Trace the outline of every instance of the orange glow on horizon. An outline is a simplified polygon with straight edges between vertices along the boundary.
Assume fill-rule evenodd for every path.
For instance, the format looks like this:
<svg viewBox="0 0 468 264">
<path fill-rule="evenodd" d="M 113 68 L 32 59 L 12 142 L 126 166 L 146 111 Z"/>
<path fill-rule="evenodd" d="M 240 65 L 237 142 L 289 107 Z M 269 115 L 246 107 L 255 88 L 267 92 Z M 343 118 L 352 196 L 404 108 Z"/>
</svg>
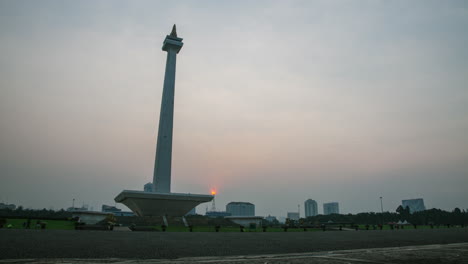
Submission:
<svg viewBox="0 0 468 264">
<path fill-rule="evenodd" d="M 216 195 L 217 191 L 216 193 L 216 190 L 212 189 L 211 191 L 211 195 Z"/>
</svg>

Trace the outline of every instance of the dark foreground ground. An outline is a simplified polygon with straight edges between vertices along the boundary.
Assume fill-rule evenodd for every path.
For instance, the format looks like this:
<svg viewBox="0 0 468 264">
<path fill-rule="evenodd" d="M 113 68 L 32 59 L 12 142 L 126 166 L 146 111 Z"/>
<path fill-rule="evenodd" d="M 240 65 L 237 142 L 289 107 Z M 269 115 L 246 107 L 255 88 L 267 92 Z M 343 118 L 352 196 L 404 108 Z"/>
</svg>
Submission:
<svg viewBox="0 0 468 264">
<path fill-rule="evenodd" d="M 218 258 L 224 256 L 256 256 L 264 254 L 324 254 L 331 251 L 344 250 L 443 244 L 462 243 L 468 243 L 468 229 L 454 228 L 450 229 L 391 230 L 377 231 L 340 231 L 289 233 L 220 233 L 196 232 L 192 233 L 184 232 L 141 232 L 42 230 L 0 230 L 0 263 L 6 263 L 13 259 L 44 259 L 76 258 L 99 262 L 97 259 L 109 258 L 120 259 L 166 259 L 204 257 Z M 423 255 L 432 259 L 441 261 L 450 253 L 454 263 L 465 263 L 468 256 L 468 244 L 459 244 L 458 247 L 450 245 L 442 256 L 435 250 L 427 250 Z M 294 258 L 291 262 L 270 260 L 269 263 L 308 263 L 306 262 L 295 262 Z M 345 263 L 343 262 L 318 262 L 314 263 Z M 222 261 L 229 264 L 232 260 L 226 259 Z M 381 262 L 377 263 L 406 263 L 404 262 Z M 258 263 L 252 259 L 247 262 Z M 207 262 L 219 262 L 213 259 Z M 396 249 L 391 252 L 404 251 Z M 233 261 L 238 263 L 242 261 Z"/>
<path fill-rule="evenodd" d="M 441 263 L 448 264 L 463 264 L 468 263 L 468 243 L 458 243 L 454 244 L 445 244 L 399 247 L 392 247 L 368 249 L 341 250 L 335 251 L 283 254 L 256 255 L 234 256 L 202 257 L 193 257 L 173 259 L 124 259 L 112 258 L 90 259 L 66 258 L 68 259 L 10 259 L 0 260 L 0 263 L 39 264 L 56 264 L 61 263 L 88 264 L 92 263 L 97 264 L 176 264 L 203 263 L 244 264 L 304 264 L 308 263 L 323 264 L 356 264 L 360 263 L 375 264 L 437 264 Z"/>
</svg>

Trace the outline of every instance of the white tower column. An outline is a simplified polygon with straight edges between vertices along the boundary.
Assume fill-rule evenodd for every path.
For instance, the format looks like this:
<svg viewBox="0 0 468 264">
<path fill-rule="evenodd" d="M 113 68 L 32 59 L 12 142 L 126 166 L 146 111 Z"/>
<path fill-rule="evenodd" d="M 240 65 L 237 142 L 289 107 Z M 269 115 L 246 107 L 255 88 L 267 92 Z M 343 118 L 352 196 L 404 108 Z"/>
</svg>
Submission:
<svg viewBox="0 0 468 264">
<path fill-rule="evenodd" d="M 182 38 L 177 38 L 176 27 L 174 24 L 171 34 L 166 36 L 165 41 L 164 39 L 162 50 L 167 52 L 167 57 L 164 82 L 158 133 L 156 151 L 155 164 L 153 182 L 155 192 L 164 193 L 170 193 L 171 183 L 172 142 L 173 136 L 174 97 L 175 91 L 176 57 L 183 45 Z"/>
<path fill-rule="evenodd" d="M 167 35 L 163 43 L 162 50 L 167 52 L 167 57 L 163 89 L 156 150 L 155 165 L 153 181 L 153 191 L 140 191 L 124 190 L 113 199 L 117 202 L 122 203 L 132 210 L 137 216 L 183 216 L 199 204 L 211 201 L 215 197 L 210 195 L 175 193 L 171 192 L 171 171 L 173 126 L 176 59 L 178 53 L 183 46 L 182 39 L 177 37 L 176 28 L 174 24 L 171 34 Z"/>
</svg>

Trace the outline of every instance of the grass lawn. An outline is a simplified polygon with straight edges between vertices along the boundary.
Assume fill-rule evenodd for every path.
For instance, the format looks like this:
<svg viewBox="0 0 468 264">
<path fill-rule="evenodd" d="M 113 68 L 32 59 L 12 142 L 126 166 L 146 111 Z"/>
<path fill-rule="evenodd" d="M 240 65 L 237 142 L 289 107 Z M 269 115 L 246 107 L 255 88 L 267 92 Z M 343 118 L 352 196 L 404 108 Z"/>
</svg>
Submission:
<svg viewBox="0 0 468 264">
<path fill-rule="evenodd" d="M 41 222 L 45 222 L 46 224 L 46 229 L 54 229 L 69 230 L 74 229 L 74 223 L 73 221 L 61 220 L 40 220 Z M 28 219 L 6 219 L 6 223 L 5 227 L 9 224 L 11 224 L 13 229 L 23 229 L 23 223 L 28 221 L 26 220 Z M 37 219 L 33 219 L 32 221 L 31 219 L 31 224 L 30 228 L 35 230 L 36 226 Z"/>
<path fill-rule="evenodd" d="M 214 226 L 193 226 L 193 232 L 215 232 Z M 180 226 L 170 226 L 165 230 L 168 232 L 187 232 L 190 230 L 186 227 Z M 288 228 L 287 232 L 312 232 L 321 231 L 323 232 L 321 228 L 307 228 L 307 231 L 305 231 L 301 228 Z M 239 227 L 221 227 L 219 232 L 240 232 Z M 269 232 L 284 232 L 284 229 L 279 227 L 268 227 L 266 231 Z M 244 228 L 244 232 L 263 232 L 263 228 L 258 228 L 254 229 Z M 430 229 L 430 225 L 418 225 L 416 229 Z M 404 230 L 410 230 L 414 229 L 413 225 L 408 225 L 404 227 Z M 384 225 L 383 230 L 390 230 L 390 225 Z M 360 230 L 365 230 L 365 225 L 358 225 Z M 152 227 L 158 230 L 162 230 L 160 226 L 154 226 Z M 374 230 L 371 224 L 368 230 Z M 355 229 L 348 226 L 344 228 L 351 229 Z M 439 228 L 448 228 L 445 226 L 441 226 Z M 434 229 L 437 229 L 437 227 L 434 226 Z M 376 230 L 379 230 L 377 226 Z M 337 227 L 333 229 L 337 229 Z"/>
<path fill-rule="evenodd" d="M 46 223 L 46 229 L 74 230 L 75 226 L 73 221 L 61 220 L 40 220 Z M 11 224 L 13 229 L 23 229 L 23 223 L 28 220 L 23 218 L 21 219 L 6 219 L 5 229 L 8 224 Z M 215 226 L 193 226 L 193 232 L 215 232 Z M 170 226 L 165 230 L 168 232 L 189 232 L 189 228 L 182 226 Z M 288 228 L 287 232 L 311 232 L 322 231 L 322 228 L 307 228 L 307 231 L 305 231 L 301 228 Z M 240 232 L 240 228 L 236 226 L 227 227 L 223 225 L 219 230 L 219 232 Z M 280 227 L 268 227 L 265 232 L 284 232 L 284 229 Z M 263 228 L 257 228 L 251 229 L 247 227 L 244 228 L 244 232 L 263 232 Z M 429 229 L 432 228 L 428 225 L 418 225 L 416 229 Z M 36 225 L 37 219 L 33 219 L 35 220 L 31 220 L 31 229 L 35 229 Z M 414 229 L 414 226 L 408 225 L 403 228 L 406 230 L 410 230 Z M 390 225 L 384 225 L 383 230 L 390 230 Z M 365 230 L 365 225 L 359 225 L 359 230 Z M 161 231 L 161 226 L 153 226 L 151 227 Z M 442 225 L 438 227 L 434 226 L 434 229 L 441 228 L 447 228 L 446 226 Z M 369 225 L 369 230 L 373 230 L 373 226 Z M 346 226 L 347 229 L 352 227 Z"/>
<path fill-rule="evenodd" d="M 193 228 L 193 232 L 215 232 L 215 227 L 213 226 L 194 226 Z M 189 232 L 189 228 L 188 227 L 178 226 L 170 226 L 165 230 L 168 232 Z M 238 227 L 221 227 L 218 232 L 240 232 L 240 228 Z M 284 228 L 272 227 L 268 227 L 265 232 L 284 232 Z M 244 232 L 263 232 L 262 228 L 249 229 L 251 228 L 244 228 Z M 301 228 L 302 229 L 296 228 L 290 228 L 286 231 L 289 232 L 306 232 Z M 320 229 L 313 229 L 309 228 L 308 227 L 307 232 L 316 231 L 323 231 Z M 160 230 L 161 230 L 161 226 L 153 226 L 153 228 Z"/>
<path fill-rule="evenodd" d="M 429 225 L 417 225 L 417 229 L 429 229 L 432 227 Z M 410 230 L 415 228 L 414 227 L 413 225 L 405 225 L 403 230 L 410 229 Z M 383 228 L 383 230 L 391 230 L 390 225 L 384 225 Z M 440 225 L 439 227 L 434 226 L 433 229 L 448 228 L 444 225 Z M 360 230 L 365 230 L 365 226 L 367 225 L 358 225 Z M 373 226 L 371 225 L 369 225 L 369 230 L 373 230 Z M 452 226 L 452 228 L 455 228 L 455 226 Z M 377 225 L 377 230 L 379 229 Z M 457 227 L 459 227 L 458 225 Z"/>
</svg>

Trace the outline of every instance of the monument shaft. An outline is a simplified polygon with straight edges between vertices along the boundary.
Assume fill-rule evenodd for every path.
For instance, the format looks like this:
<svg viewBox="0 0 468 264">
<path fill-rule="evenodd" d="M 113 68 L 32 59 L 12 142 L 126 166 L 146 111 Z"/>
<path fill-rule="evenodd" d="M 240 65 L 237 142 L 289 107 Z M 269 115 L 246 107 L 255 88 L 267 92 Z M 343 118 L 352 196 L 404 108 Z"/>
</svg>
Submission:
<svg viewBox="0 0 468 264">
<path fill-rule="evenodd" d="M 172 144 L 173 136 L 174 99 L 175 91 L 176 58 L 183 44 L 182 39 L 177 37 L 174 26 L 172 33 L 165 38 L 162 49 L 167 52 L 167 57 L 164 81 L 160 115 L 156 151 L 155 164 L 153 182 L 155 192 L 164 193 L 170 193 L 171 183 Z"/>
<path fill-rule="evenodd" d="M 153 190 L 148 192 L 145 183 L 145 191 L 138 191 L 124 190 L 113 199 L 117 202 L 122 203 L 132 210 L 137 216 L 183 216 L 199 204 L 211 201 L 215 196 L 209 195 L 175 193 L 171 193 L 171 164 L 172 148 L 173 126 L 174 104 L 176 61 L 177 54 L 183 46 L 182 39 L 177 37 L 176 29 L 174 24 L 171 34 L 167 35 L 163 43 L 162 49 L 168 53 L 167 57 L 162 99 L 159 124 L 156 150 L 155 165 L 153 181 Z"/>
</svg>

